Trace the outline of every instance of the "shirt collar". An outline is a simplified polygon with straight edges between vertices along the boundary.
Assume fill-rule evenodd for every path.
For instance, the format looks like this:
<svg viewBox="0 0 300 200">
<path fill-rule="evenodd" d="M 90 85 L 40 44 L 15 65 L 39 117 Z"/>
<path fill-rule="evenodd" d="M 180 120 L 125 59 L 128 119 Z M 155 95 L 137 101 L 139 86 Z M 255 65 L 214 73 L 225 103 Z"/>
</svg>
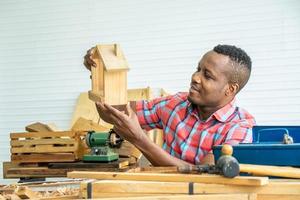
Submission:
<svg viewBox="0 0 300 200">
<path fill-rule="evenodd" d="M 226 122 L 229 118 L 235 111 L 236 110 L 235 97 L 233 100 L 223 107 L 218 110 L 214 113 L 213 113 L 211 117 L 214 116 L 215 118 L 221 122 Z"/>
<path fill-rule="evenodd" d="M 234 99 L 223 107 L 218 110 L 215 112 L 206 120 L 204 121 L 208 121 L 210 120 L 214 117 L 216 119 L 221 122 L 226 122 L 229 118 L 235 111 L 236 110 L 236 106 L 235 103 L 236 99 L 234 97 Z M 198 112 L 196 106 L 189 102 L 188 107 L 188 111 L 198 119 L 199 119 Z"/>
</svg>

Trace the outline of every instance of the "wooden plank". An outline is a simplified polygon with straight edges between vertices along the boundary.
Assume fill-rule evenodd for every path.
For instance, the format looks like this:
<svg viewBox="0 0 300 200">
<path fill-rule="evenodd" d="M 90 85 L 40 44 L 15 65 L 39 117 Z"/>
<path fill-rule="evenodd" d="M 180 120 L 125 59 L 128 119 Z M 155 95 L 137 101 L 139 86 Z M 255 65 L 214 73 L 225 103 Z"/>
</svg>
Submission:
<svg viewBox="0 0 300 200">
<path fill-rule="evenodd" d="M 25 129 L 27 131 L 32 132 L 36 132 L 51 131 L 47 125 L 39 122 L 37 122 L 26 126 Z"/>
<path fill-rule="evenodd" d="M 156 196 L 136 197 L 116 198 L 103 198 L 103 200 L 108 199 L 106 200 L 110 199 L 112 200 L 114 199 L 138 200 L 182 200 L 218 200 L 222 199 L 239 200 L 256 200 L 256 197 L 251 194 L 212 194 L 208 195 L 166 195 L 160 196 L 162 195 Z"/>
<path fill-rule="evenodd" d="M 300 199 L 300 195 L 296 195 L 286 194 L 282 195 L 272 194 L 274 195 L 270 194 L 265 194 L 267 195 L 261 194 L 263 195 L 258 195 L 257 200 L 298 200 Z"/>
<path fill-rule="evenodd" d="M 103 62 L 101 59 L 96 47 L 96 50 L 92 55 L 94 61 L 96 65 L 96 67 L 92 67 L 91 70 L 91 74 L 92 90 L 88 92 L 89 99 L 95 102 L 104 101 L 104 94 L 105 96 L 104 89 L 104 76 L 103 78 L 104 70 Z"/>
<path fill-rule="evenodd" d="M 96 108 L 95 103 L 88 98 L 88 93 L 81 93 L 78 98 L 77 101 L 76 106 L 73 113 L 72 118 L 70 125 L 70 127 L 73 127 L 76 122 L 80 117 L 84 118 L 88 120 L 92 120 L 94 123 L 98 123 L 99 119 L 99 115 Z"/>
<path fill-rule="evenodd" d="M 145 100 L 149 100 L 153 97 L 151 88 L 149 87 L 145 88 L 133 89 L 128 89 L 127 92 L 128 97 L 128 101 L 136 101 L 144 99 Z"/>
<path fill-rule="evenodd" d="M 83 171 L 93 171 L 97 172 L 98 171 L 107 172 L 122 171 L 126 171 L 126 169 L 110 168 L 75 168 L 55 169 L 51 169 L 47 167 L 17 167 L 15 168 L 8 168 L 5 175 L 5 178 L 19 178 L 38 177 L 43 177 L 47 178 L 52 177 L 65 177 L 67 176 L 67 172 L 71 172 L 76 170 Z"/>
<path fill-rule="evenodd" d="M 106 196 L 122 196 L 128 194 L 132 194 L 132 196 L 145 195 L 168 195 L 189 194 L 191 186 L 191 182 L 164 182 L 142 181 L 102 180 L 100 181 L 88 181 L 82 182 L 80 188 L 80 192 L 83 197 L 87 197 L 87 184 L 90 184 L 91 191 L 90 192 L 93 196 L 91 197 L 96 198 Z M 216 194 L 220 193 L 225 194 L 234 194 L 238 193 L 253 194 L 257 194 L 257 199 L 262 199 L 279 196 L 280 197 L 300 197 L 300 180 L 297 182 L 282 182 L 278 181 L 274 183 L 272 179 L 268 185 L 260 186 L 252 186 L 230 185 L 217 184 L 195 183 L 192 184 L 194 194 Z"/>
<path fill-rule="evenodd" d="M 77 143 L 77 141 L 75 139 L 71 138 L 48 138 L 50 139 L 46 138 L 48 139 L 41 139 L 23 140 L 12 140 L 10 141 L 10 145 L 13 147 L 24 146 L 41 145 L 48 145 L 52 144 L 63 145 L 73 145 Z"/>
<path fill-rule="evenodd" d="M 169 167 L 138 167 L 130 170 L 127 172 L 135 173 L 139 173 L 143 172 L 150 173 L 178 173 L 178 168 L 175 166 L 171 166 Z"/>
<path fill-rule="evenodd" d="M 11 139 L 27 138 L 31 138 L 52 137 L 74 137 L 79 133 L 72 131 L 66 131 L 54 132 L 48 131 L 44 131 L 42 132 L 29 132 L 15 133 L 11 133 L 10 136 Z"/>
<path fill-rule="evenodd" d="M 3 167 L 3 177 L 4 179 L 8 178 L 7 175 L 7 173 L 8 169 L 13 168 L 19 166 L 17 164 L 9 162 L 4 162 L 2 163 Z"/>
<path fill-rule="evenodd" d="M 126 104 L 127 102 L 127 71 L 111 71 L 109 72 L 105 71 L 104 74 L 104 98 L 105 98 L 104 102 L 109 104 L 111 105 Z"/>
<path fill-rule="evenodd" d="M 45 166 L 38 166 L 36 165 L 30 166 L 27 164 L 18 164 L 11 162 L 3 162 L 3 177 L 6 178 L 11 178 L 32 177 L 66 177 L 67 173 L 67 172 L 76 171 L 74 170 L 81 171 L 102 171 L 119 172 L 126 171 L 132 167 L 133 166 L 125 166 L 127 167 L 123 166 L 128 163 L 124 158 L 124 160 L 120 159 L 122 160 L 117 164 L 111 164 L 115 167 L 99 166 L 91 168 L 90 166 L 85 168 L 84 167 L 80 168 L 73 167 L 63 168 L 50 168 L 44 165 Z"/>
<path fill-rule="evenodd" d="M 177 182 L 184 182 L 207 183 L 216 183 L 220 184 L 239 185 L 257 185 L 255 186 L 265 185 L 269 182 L 267 177 L 243 177 L 239 176 L 234 178 L 227 178 L 217 175 L 211 175 L 207 174 L 207 175 L 201 174 L 203 175 L 187 174 L 169 174 L 147 173 L 117 173 L 119 172 L 112 173 L 106 172 L 108 173 L 98 172 L 83 172 L 75 171 L 71 172 L 66 175 L 70 178 L 89 178 L 93 179 L 112 180 L 127 180 L 150 181 L 154 181 Z"/>
<path fill-rule="evenodd" d="M 113 196 L 115 197 L 100 198 L 103 200 L 218 200 L 222 199 L 239 200 L 249 200 L 251 195 L 247 194 L 220 194 L 200 195 L 166 195 L 144 196 L 130 197 L 130 194 L 124 197 L 116 196 L 119 194 L 117 194 Z M 252 200 L 256 200 L 254 199 L 252 198 Z"/>
<path fill-rule="evenodd" d="M 45 153 L 41 154 L 28 154 L 15 155 L 11 155 L 11 161 L 14 163 L 39 163 L 60 162 L 73 162 L 77 160 L 74 154 L 75 153 L 56 153 L 50 154 Z"/>
<path fill-rule="evenodd" d="M 79 117 L 77 121 L 74 124 L 71 129 L 73 131 L 92 131 L 90 130 L 99 131 L 109 131 L 110 128 L 108 127 L 106 127 L 94 122 L 91 120 L 86 119 L 82 117 Z"/>
<path fill-rule="evenodd" d="M 155 129 L 153 134 L 154 136 L 153 141 L 154 139 L 154 143 L 161 147 L 163 146 L 164 138 L 164 133 L 162 129 Z"/>
<path fill-rule="evenodd" d="M 40 199 L 38 200 L 59 200 L 70 199 L 74 199 L 72 200 L 76 199 L 80 199 L 78 195 L 64 195 L 62 196 L 47 197 L 38 198 Z"/>
<path fill-rule="evenodd" d="M 92 58 L 96 65 L 96 67 L 91 67 L 91 75 L 92 87 L 92 91 L 96 93 L 102 91 L 103 91 L 103 77 L 102 78 L 101 74 L 103 75 L 103 71 L 104 69 L 102 61 L 100 61 L 100 57 L 98 53 L 96 52 L 94 52 L 92 56 Z"/>
<path fill-rule="evenodd" d="M 49 123 L 45 125 L 47 126 L 46 127 L 51 131 L 56 132 L 61 131 L 63 130 L 59 129 L 55 123 Z"/>
<path fill-rule="evenodd" d="M 289 167 L 270 166 L 264 165 L 258 165 L 244 164 L 240 164 L 240 172 L 244 172 L 252 174 L 259 176 L 274 176 L 278 177 L 295 178 L 300 178 L 300 170 L 299 168 Z"/>
<path fill-rule="evenodd" d="M 160 90 L 160 95 L 161 97 L 165 97 L 171 95 L 171 94 L 167 92 L 162 88 Z"/>
<path fill-rule="evenodd" d="M 117 44 L 109 44 L 105 45 L 101 44 L 102 45 L 96 45 L 96 51 L 97 53 L 100 57 L 103 62 L 104 67 L 106 71 L 113 71 L 128 70 L 128 64 L 122 51 L 121 50 L 120 46 Z M 115 47 L 118 46 L 117 49 L 117 55 Z"/>
<path fill-rule="evenodd" d="M 142 153 L 133 145 L 127 141 L 125 141 L 121 144 L 123 145 L 118 149 L 114 149 L 116 153 L 118 153 L 120 156 L 127 157 L 133 156 L 134 157 L 137 159 L 140 159 L 142 155 Z"/>
<path fill-rule="evenodd" d="M 78 145 L 70 146 L 54 146 L 42 145 L 38 145 L 40 146 L 28 147 L 23 147 L 19 148 L 17 147 L 13 147 L 10 149 L 12 154 L 17 153 L 62 153 L 73 152 L 77 151 Z"/>
<path fill-rule="evenodd" d="M 127 91 L 128 101 L 135 101 L 144 99 L 145 100 L 150 100 L 152 97 L 152 91 L 149 86 L 146 88 L 132 89 L 128 89 Z M 130 150 L 128 149 L 131 148 L 131 153 L 130 153 L 126 155 L 131 155 L 138 159 L 137 160 L 137 161 L 142 157 L 142 153 L 134 146 L 130 144 L 132 146 L 124 149 Z M 152 130 L 147 132 L 148 137 L 154 142 L 154 130 Z M 122 151 L 124 148 L 125 147 L 122 147 Z M 132 109 L 135 110 L 135 108 Z M 135 106 L 135 103 L 134 104 Z"/>
<path fill-rule="evenodd" d="M 129 163 L 128 160 L 122 158 L 117 161 L 110 162 L 108 163 L 87 162 L 83 162 L 65 163 L 50 163 L 49 162 L 48 167 L 54 169 L 71 168 L 75 168 L 73 169 L 80 168 L 117 168 L 121 168 L 128 167 Z"/>
</svg>

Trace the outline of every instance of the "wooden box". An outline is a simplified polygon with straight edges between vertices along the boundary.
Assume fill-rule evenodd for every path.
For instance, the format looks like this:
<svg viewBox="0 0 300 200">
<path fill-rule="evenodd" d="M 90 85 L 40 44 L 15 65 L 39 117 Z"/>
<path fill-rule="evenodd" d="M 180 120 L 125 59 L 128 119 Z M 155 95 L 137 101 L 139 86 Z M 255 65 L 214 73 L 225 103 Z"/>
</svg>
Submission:
<svg viewBox="0 0 300 200">
<path fill-rule="evenodd" d="M 78 160 L 82 157 L 84 147 L 83 149 L 82 145 L 83 145 L 81 137 L 85 134 L 84 132 L 66 131 L 59 132 L 35 132 L 13 133 L 10 134 L 11 156 L 11 161 L 14 163 L 32 163 L 55 162 L 72 162 Z"/>
</svg>

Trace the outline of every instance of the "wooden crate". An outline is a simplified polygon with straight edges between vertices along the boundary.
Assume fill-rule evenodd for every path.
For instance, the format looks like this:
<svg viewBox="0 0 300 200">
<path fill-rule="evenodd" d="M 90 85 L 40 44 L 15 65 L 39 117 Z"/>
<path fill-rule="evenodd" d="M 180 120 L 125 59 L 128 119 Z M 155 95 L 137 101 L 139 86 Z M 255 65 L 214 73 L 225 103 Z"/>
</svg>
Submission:
<svg viewBox="0 0 300 200">
<path fill-rule="evenodd" d="M 79 160 L 82 156 L 84 148 L 83 147 L 82 137 L 86 132 L 65 131 L 55 132 L 46 132 L 35 132 L 13 133 L 10 134 L 11 156 L 11 161 L 14 163 L 33 163 L 56 162 L 71 162 Z"/>
</svg>

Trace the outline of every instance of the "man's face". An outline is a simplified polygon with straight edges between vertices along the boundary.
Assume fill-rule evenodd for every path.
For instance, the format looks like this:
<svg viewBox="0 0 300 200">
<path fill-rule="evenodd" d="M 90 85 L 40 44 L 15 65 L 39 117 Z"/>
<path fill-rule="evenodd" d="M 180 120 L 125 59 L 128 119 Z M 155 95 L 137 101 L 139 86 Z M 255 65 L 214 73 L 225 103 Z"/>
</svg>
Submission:
<svg viewBox="0 0 300 200">
<path fill-rule="evenodd" d="M 217 53 L 213 51 L 210 51 L 204 55 L 200 61 L 196 72 L 192 75 L 188 98 L 189 101 L 201 107 L 216 107 L 223 106 L 228 101 L 228 97 L 226 97 L 225 92 L 229 86 L 227 75 L 232 69 L 230 66 L 230 57 Z"/>
</svg>

